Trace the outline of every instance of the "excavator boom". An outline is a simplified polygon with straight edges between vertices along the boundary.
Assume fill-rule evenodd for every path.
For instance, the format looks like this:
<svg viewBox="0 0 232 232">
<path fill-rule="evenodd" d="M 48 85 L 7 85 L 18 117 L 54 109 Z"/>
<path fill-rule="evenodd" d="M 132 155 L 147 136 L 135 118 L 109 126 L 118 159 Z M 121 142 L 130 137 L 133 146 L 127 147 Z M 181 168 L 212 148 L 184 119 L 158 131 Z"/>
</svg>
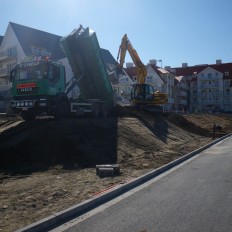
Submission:
<svg viewBox="0 0 232 232">
<path fill-rule="evenodd" d="M 127 34 L 125 34 L 122 39 L 121 45 L 120 45 L 118 54 L 117 58 L 117 62 L 120 56 L 119 65 L 122 68 L 125 61 L 126 52 L 128 51 L 135 65 L 137 73 L 137 83 L 140 84 L 145 84 L 145 79 L 147 75 L 147 72 L 146 67 L 142 62 L 135 49 L 134 49 L 127 36 Z"/>
<path fill-rule="evenodd" d="M 136 68 L 137 78 L 137 82 L 133 87 L 131 92 L 131 96 L 132 104 L 137 105 L 148 105 L 150 106 L 163 105 L 167 103 L 167 95 L 163 93 L 154 93 L 154 90 L 152 86 L 145 83 L 145 80 L 147 75 L 147 71 L 146 67 L 141 60 L 138 54 L 132 45 L 127 36 L 127 34 L 125 34 L 122 39 L 117 58 L 118 66 L 121 70 L 123 67 L 123 65 L 125 61 L 126 52 L 128 51 L 131 57 Z"/>
</svg>

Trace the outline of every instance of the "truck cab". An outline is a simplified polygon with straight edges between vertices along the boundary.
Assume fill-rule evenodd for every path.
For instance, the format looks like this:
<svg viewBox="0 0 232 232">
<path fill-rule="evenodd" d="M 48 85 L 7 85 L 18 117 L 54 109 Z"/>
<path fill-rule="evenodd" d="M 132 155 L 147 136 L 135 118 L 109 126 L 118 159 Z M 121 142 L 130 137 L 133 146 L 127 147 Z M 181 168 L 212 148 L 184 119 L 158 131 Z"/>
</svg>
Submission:
<svg viewBox="0 0 232 232">
<path fill-rule="evenodd" d="M 11 103 L 11 107 L 15 113 L 21 113 L 21 116 L 26 120 L 35 118 L 36 115 L 46 112 L 54 116 L 57 112 L 58 105 L 62 99 L 64 101 L 68 104 L 67 98 L 65 94 L 66 81 L 65 74 L 65 70 L 64 66 L 60 63 L 47 60 L 40 60 L 38 61 L 31 61 L 18 64 L 15 67 L 11 72 L 11 77 L 12 87 L 11 92 L 12 98 Z"/>
</svg>

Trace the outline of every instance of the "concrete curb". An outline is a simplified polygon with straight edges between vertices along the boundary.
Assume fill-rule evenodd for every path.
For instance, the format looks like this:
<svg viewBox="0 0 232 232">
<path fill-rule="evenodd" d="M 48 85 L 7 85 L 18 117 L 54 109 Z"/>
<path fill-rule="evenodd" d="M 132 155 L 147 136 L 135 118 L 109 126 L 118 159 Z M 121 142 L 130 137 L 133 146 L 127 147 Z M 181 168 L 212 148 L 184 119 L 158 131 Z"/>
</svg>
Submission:
<svg viewBox="0 0 232 232">
<path fill-rule="evenodd" d="M 212 142 L 204 146 L 173 161 L 161 167 L 156 169 L 133 180 L 128 183 L 114 187 L 109 192 L 85 201 L 79 204 L 73 206 L 67 209 L 41 220 L 18 230 L 15 232 L 39 232 L 46 231 L 50 228 L 56 225 L 78 216 L 114 198 L 146 182 L 170 169 L 191 158 L 201 152 L 232 135 L 232 133 L 215 140 Z"/>
</svg>

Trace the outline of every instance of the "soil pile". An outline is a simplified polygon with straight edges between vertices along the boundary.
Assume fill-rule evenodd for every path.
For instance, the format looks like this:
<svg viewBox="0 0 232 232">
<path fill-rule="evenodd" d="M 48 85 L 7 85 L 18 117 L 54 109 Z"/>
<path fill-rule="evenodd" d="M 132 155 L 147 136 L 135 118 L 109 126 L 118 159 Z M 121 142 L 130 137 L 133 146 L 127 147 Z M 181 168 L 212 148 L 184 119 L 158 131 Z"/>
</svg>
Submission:
<svg viewBox="0 0 232 232">
<path fill-rule="evenodd" d="M 107 118 L 103 119 L 84 118 L 56 120 L 52 118 L 39 118 L 31 122 L 25 122 L 18 118 L 0 118 L 0 129 L 0 216 L 0 230 L 5 231 L 13 231 L 85 200 L 103 189 L 113 185 L 122 183 L 163 165 L 212 141 L 212 131 L 213 123 L 222 124 L 223 128 L 218 136 L 231 132 L 232 128 L 232 117 L 228 115 L 166 115 L 127 111 L 120 110 L 118 117 Z M 119 163 L 122 171 L 120 176 L 101 178 L 96 175 L 95 164 Z"/>
</svg>

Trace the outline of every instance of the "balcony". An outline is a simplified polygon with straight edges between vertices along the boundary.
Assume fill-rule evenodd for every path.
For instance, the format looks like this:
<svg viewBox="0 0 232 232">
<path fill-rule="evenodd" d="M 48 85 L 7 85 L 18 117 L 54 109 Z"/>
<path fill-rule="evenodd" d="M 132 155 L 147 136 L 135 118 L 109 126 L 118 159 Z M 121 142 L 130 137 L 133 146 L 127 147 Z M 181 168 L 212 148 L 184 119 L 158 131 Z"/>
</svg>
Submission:
<svg viewBox="0 0 232 232">
<path fill-rule="evenodd" d="M 187 100 L 181 99 L 180 102 L 181 105 L 187 105 Z"/>
<path fill-rule="evenodd" d="M 185 91 L 180 91 L 180 96 L 183 97 L 187 97 L 187 92 Z"/>
<path fill-rule="evenodd" d="M 168 98 L 168 102 L 169 104 L 173 104 L 174 103 L 174 99 L 172 98 Z"/>
<path fill-rule="evenodd" d="M 216 105 L 214 104 L 218 103 L 218 101 L 212 100 L 199 100 L 200 105 Z"/>
<path fill-rule="evenodd" d="M 12 48 L 9 48 L 0 52 L 0 62 L 7 62 L 11 61 L 16 60 L 16 47 Z"/>
<path fill-rule="evenodd" d="M 11 87 L 10 85 L 0 85 L 0 92 L 9 91 Z"/>
</svg>

